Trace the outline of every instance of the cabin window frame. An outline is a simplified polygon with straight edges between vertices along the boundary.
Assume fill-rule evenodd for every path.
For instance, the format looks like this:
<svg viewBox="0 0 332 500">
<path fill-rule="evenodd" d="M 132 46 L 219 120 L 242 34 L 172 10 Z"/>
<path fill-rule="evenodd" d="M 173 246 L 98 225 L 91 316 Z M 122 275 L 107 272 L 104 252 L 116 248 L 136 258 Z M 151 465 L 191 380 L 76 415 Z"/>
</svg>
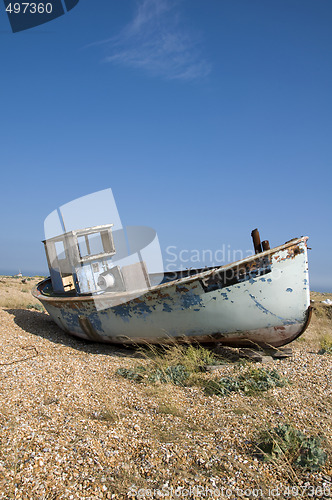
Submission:
<svg viewBox="0 0 332 500">
<path fill-rule="evenodd" d="M 94 260 L 105 259 L 111 257 L 116 253 L 114 243 L 113 237 L 111 229 L 112 225 L 110 225 L 103 227 L 97 227 L 94 229 L 90 228 L 82 230 L 74 231 L 72 233 L 73 235 L 74 245 L 77 251 L 78 262 L 85 263 Z M 91 241 L 89 241 L 89 236 L 99 235 L 100 235 L 100 240 L 103 251 L 98 253 L 91 253 Z M 82 255 L 79 239 L 84 237 L 85 246 L 88 253 L 86 255 Z"/>
</svg>

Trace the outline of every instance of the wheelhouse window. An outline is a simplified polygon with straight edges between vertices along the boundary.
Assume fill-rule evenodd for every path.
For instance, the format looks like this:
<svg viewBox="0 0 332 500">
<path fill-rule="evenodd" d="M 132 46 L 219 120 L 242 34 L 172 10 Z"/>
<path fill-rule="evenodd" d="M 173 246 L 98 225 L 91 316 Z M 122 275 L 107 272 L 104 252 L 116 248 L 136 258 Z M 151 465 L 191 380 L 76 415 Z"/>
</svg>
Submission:
<svg viewBox="0 0 332 500">
<path fill-rule="evenodd" d="M 115 251 L 112 234 L 110 228 L 106 228 L 98 231 L 86 230 L 74 232 L 76 233 L 77 245 L 80 261 L 83 262 L 97 258 L 102 258 L 100 257 L 114 255 Z"/>
</svg>

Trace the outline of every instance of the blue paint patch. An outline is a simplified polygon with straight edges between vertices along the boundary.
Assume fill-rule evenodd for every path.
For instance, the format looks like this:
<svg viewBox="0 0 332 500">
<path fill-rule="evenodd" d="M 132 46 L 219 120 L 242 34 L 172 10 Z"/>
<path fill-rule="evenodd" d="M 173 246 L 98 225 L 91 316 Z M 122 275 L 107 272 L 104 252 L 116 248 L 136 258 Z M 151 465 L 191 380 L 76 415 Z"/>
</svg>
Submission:
<svg viewBox="0 0 332 500">
<path fill-rule="evenodd" d="M 179 296 L 181 303 L 183 309 L 188 309 L 192 307 L 193 306 L 199 306 L 204 307 L 203 301 L 199 295 L 193 293 L 192 290 L 190 290 L 185 293 L 184 293 Z"/>
<path fill-rule="evenodd" d="M 267 279 L 267 282 L 270 283 L 272 282 L 272 279 L 268 278 L 270 279 Z"/>
<path fill-rule="evenodd" d="M 112 310 L 116 316 L 120 316 L 124 321 L 128 322 L 132 315 L 142 316 L 145 317 L 152 313 L 156 306 L 149 306 L 144 302 L 134 303 L 129 303 L 121 304 L 112 308 Z"/>
<path fill-rule="evenodd" d="M 155 306 L 151 305 L 152 306 L 147 305 L 145 302 L 141 302 L 132 306 L 131 309 L 133 313 L 139 315 L 146 316 L 150 314 L 155 310 Z"/>
<path fill-rule="evenodd" d="M 260 278 L 260 281 L 265 282 L 266 282 L 266 279 L 264 278 Z"/>
<path fill-rule="evenodd" d="M 97 312 L 93 314 L 90 314 L 89 317 L 90 322 L 95 331 L 99 334 L 101 333 L 105 333 L 102 327 L 101 319 L 100 318 Z"/>
<path fill-rule="evenodd" d="M 224 293 L 224 292 L 220 294 L 225 300 L 229 300 L 227 293 Z"/>
<path fill-rule="evenodd" d="M 131 317 L 130 310 L 130 306 L 127 305 L 129 304 L 121 304 L 112 308 L 112 312 L 113 312 L 115 316 L 118 316 L 122 318 L 124 322 L 129 322 Z"/>
<path fill-rule="evenodd" d="M 161 309 L 165 312 L 172 312 L 172 308 L 166 303 L 163 304 L 163 309 Z"/>
<path fill-rule="evenodd" d="M 77 313 L 74 313 L 74 314 L 65 309 L 61 309 L 61 316 L 66 325 L 73 328 L 80 328 L 79 322 L 78 321 L 78 317 Z"/>
<path fill-rule="evenodd" d="M 293 292 L 293 289 L 292 288 L 288 288 L 287 287 L 286 292 Z"/>
</svg>

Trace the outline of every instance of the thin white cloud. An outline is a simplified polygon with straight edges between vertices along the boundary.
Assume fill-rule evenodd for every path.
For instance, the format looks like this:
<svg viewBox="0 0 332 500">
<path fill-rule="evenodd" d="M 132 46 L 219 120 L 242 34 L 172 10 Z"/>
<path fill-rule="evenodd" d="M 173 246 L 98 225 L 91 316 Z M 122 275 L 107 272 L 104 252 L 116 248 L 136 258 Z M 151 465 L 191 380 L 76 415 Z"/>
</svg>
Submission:
<svg viewBox="0 0 332 500">
<path fill-rule="evenodd" d="M 201 57 L 197 40 L 181 25 L 178 9 L 179 0 L 140 0 L 134 19 L 116 36 L 101 43 L 106 44 L 110 52 L 105 61 L 143 70 L 154 76 L 160 76 L 167 79 L 192 80 L 206 77 L 210 71 L 210 65 Z"/>
</svg>

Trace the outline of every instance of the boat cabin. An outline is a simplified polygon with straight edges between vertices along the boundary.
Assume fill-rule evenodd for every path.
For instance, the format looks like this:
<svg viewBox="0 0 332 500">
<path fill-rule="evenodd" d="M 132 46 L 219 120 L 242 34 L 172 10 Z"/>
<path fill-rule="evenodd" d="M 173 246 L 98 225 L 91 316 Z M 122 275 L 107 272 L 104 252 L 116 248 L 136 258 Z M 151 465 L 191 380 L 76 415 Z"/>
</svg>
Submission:
<svg viewBox="0 0 332 500">
<path fill-rule="evenodd" d="M 76 292 L 78 294 L 92 294 L 106 292 L 122 292 L 150 288 L 150 283 L 149 277 L 144 261 L 124 266 L 119 265 L 121 260 L 112 259 L 116 253 L 112 232 L 113 223 L 71 231 L 43 241 L 54 293 Z"/>
</svg>

